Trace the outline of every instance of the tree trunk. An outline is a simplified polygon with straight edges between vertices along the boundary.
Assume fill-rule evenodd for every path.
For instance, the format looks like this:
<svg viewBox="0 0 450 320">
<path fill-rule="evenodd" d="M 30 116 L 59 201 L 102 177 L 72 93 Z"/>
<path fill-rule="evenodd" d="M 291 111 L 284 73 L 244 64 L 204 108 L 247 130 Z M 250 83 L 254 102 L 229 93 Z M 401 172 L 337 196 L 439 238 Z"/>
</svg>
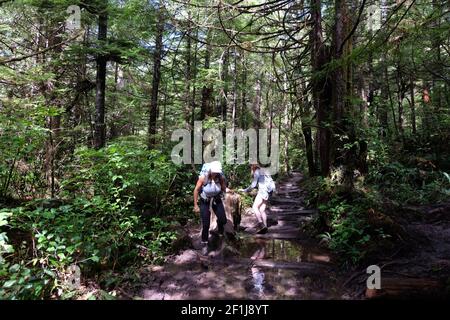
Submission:
<svg viewBox="0 0 450 320">
<path fill-rule="evenodd" d="M 410 83 L 409 87 L 410 91 L 410 100 L 411 114 L 412 132 L 415 136 L 416 132 L 416 117 L 415 106 L 414 87 L 414 83 L 413 76 L 411 73 L 410 78 Z"/>
<path fill-rule="evenodd" d="M 333 73 L 333 86 L 332 95 L 333 117 L 333 128 L 336 134 L 341 137 L 338 139 L 334 138 L 332 143 L 333 160 L 336 165 L 343 165 L 343 185 L 349 190 L 353 188 L 353 173 L 356 166 L 357 156 L 356 136 L 353 111 L 348 102 L 347 97 L 352 95 L 352 86 L 351 82 L 352 78 L 351 66 L 346 58 L 351 52 L 352 38 L 346 38 L 350 31 L 352 24 L 349 19 L 347 6 L 345 0 L 335 0 L 335 19 L 333 37 L 333 58 L 339 62 Z"/>
<path fill-rule="evenodd" d="M 382 105 L 378 107 L 378 116 L 380 124 L 381 130 L 380 135 L 385 139 L 388 135 L 389 130 L 388 125 L 388 112 L 387 110 L 389 102 L 389 82 L 387 66 L 386 55 L 384 54 L 382 59 L 383 67 L 382 66 L 383 72 L 383 78 L 381 82 L 381 97 Z"/>
<path fill-rule="evenodd" d="M 211 101 L 213 89 L 211 85 L 209 84 L 205 84 L 202 89 L 202 96 L 201 109 L 200 120 L 204 120 L 206 116 L 211 116 L 212 114 L 212 105 Z M 210 44 L 211 40 L 211 32 L 209 28 L 207 32 L 206 43 L 207 43 L 206 48 L 204 65 L 204 69 L 207 70 L 210 68 L 211 46 Z"/>
<path fill-rule="evenodd" d="M 255 98 L 253 106 L 253 124 L 255 129 L 257 133 L 256 135 L 257 139 L 257 155 L 259 160 L 259 139 L 260 119 L 261 107 L 262 97 L 262 93 L 261 82 L 258 78 L 256 81 L 255 88 Z"/>
<path fill-rule="evenodd" d="M 232 129 L 234 133 L 234 131 L 236 127 L 237 106 L 238 100 L 238 80 L 237 59 L 237 51 L 235 46 L 233 54 L 233 62 L 234 66 L 233 75 L 233 95 L 232 116 Z"/>
<path fill-rule="evenodd" d="M 191 78 L 192 74 L 191 65 L 192 64 L 191 60 L 191 54 L 192 42 L 190 34 L 191 30 L 191 15 L 190 10 L 188 14 L 189 19 L 186 43 L 185 62 L 185 90 L 184 94 L 185 110 L 185 121 L 187 126 L 190 126 L 191 120 L 192 115 L 190 114 L 194 111 L 192 109 L 191 98 Z"/>
<path fill-rule="evenodd" d="M 191 108 L 192 112 L 191 117 L 191 123 L 190 127 L 194 129 L 194 125 L 196 118 L 196 106 L 197 108 L 196 99 L 196 86 L 195 86 L 197 74 L 197 65 L 198 47 L 198 43 L 197 41 L 195 42 L 194 51 L 192 65 L 191 69 L 192 89 L 192 94 L 190 100 Z M 195 33 L 194 38 L 198 38 L 198 28 L 197 28 Z"/>
<path fill-rule="evenodd" d="M 159 87 L 161 79 L 161 71 L 162 47 L 164 28 L 164 20 L 163 9 L 160 4 L 160 6 L 158 9 L 158 16 L 156 30 L 157 30 L 155 44 L 155 49 L 153 57 L 153 74 L 151 95 L 150 110 L 149 122 L 148 131 L 148 147 L 151 148 L 155 146 L 156 142 L 156 136 L 157 130 L 156 126 L 158 110 L 158 103 Z"/>
<path fill-rule="evenodd" d="M 434 103 L 433 102 L 436 112 L 436 117 L 439 121 L 439 114 L 441 110 L 442 106 L 442 100 L 440 86 L 440 80 L 438 75 L 442 75 L 441 46 L 441 33 L 434 31 L 432 41 L 433 52 L 435 53 L 435 61 L 433 65 L 434 72 L 432 76 L 432 83 Z M 441 6 L 438 0 L 432 0 L 433 10 L 441 12 Z M 433 27 L 437 29 L 441 26 L 440 18 L 435 20 Z"/>
<path fill-rule="evenodd" d="M 312 94 L 314 107 L 316 111 L 318 128 L 317 133 L 317 151 L 320 162 L 320 171 L 323 176 L 327 176 L 330 171 L 330 167 L 331 163 L 330 158 L 331 141 L 330 121 L 331 85 L 327 75 L 320 73 L 324 67 L 330 60 L 330 55 L 329 48 L 325 46 L 322 33 L 321 0 L 311 0 L 311 14 L 313 23 L 313 27 L 310 34 L 312 71 L 315 75 L 312 82 Z"/>
<path fill-rule="evenodd" d="M 310 176 L 314 176 L 316 173 L 313 154 L 313 146 L 312 135 L 312 131 L 310 126 L 304 126 L 302 130 L 305 142 L 305 147 L 307 159 L 308 167 L 308 171 Z"/>
<path fill-rule="evenodd" d="M 397 92 L 398 114 L 398 119 L 397 117 L 398 124 L 398 128 L 400 136 L 402 137 L 404 136 L 403 119 L 403 115 L 404 111 L 403 106 L 403 101 L 405 97 L 405 95 L 407 91 L 407 87 L 404 83 L 402 74 L 400 57 L 398 62 L 397 60 L 396 73 L 396 78 L 397 86 L 398 94 Z M 400 55 L 400 52 L 397 53 Z"/>
<path fill-rule="evenodd" d="M 107 57 L 103 54 L 99 54 L 96 59 L 97 66 L 96 81 L 96 93 L 95 104 L 96 108 L 95 125 L 94 147 L 97 149 L 101 148 L 105 145 L 106 141 L 105 109 L 105 98 Z M 106 2 L 100 14 L 99 12 L 98 23 L 98 39 L 102 46 L 105 44 L 107 39 L 107 28 L 108 16 L 106 10 Z"/>
<path fill-rule="evenodd" d="M 228 47 L 223 54 L 222 56 L 221 63 L 222 67 L 221 74 L 221 80 L 223 84 L 221 95 L 220 106 L 222 121 L 226 122 L 227 120 L 227 109 L 228 105 L 227 101 L 228 97 L 228 72 L 229 56 L 229 52 Z"/>
<path fill-rule="evenodd" d="M 245 51 L 242 51 L 241 54 L 242 76 L 242 88 L 241 98 L 240 127 L 243 128 L 247 128 L 248 123 L 244 123 L 247 115 L 247 89 L 246 91 L 247 85 L 247 70 L 245 56 Z"/>
</svg>

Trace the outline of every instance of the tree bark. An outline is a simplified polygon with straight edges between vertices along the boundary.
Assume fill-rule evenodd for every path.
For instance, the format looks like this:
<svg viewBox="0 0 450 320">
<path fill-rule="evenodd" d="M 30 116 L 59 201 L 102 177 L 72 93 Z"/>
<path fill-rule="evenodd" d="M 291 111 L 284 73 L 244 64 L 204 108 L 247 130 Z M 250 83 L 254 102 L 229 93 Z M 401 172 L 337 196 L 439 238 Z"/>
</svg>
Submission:
<svg viewBox="0 0 450 320">
<path fill-rule="evenodd" d="M 247 115 L 247 89 L 246 91 L 247 85 L 247 69 L 245 56 L 246 52 L 242 50 L 241 55 L 242 77 L 242 83 L 241 98 L 240 127 L 243 128 L 247 128 L 248 123 L 244 123 Z"/>
<path fill-rule="evenodd" d="M 259 158 L 259 131 L 261 122 L 260 121 L 261 106 L 262 98 L 262 93 L 261 82 L 258 78 L 256 81 L 255 88 L 255 98 L 253 106 L 253 124 L 255 129 L 257 133 L 256 135 L 257 139 L 257 150 L 258 160 Z"/>
<path fill-rule="evenodd" d="M 237 107 L 238 101 L 238 80 L 237 59 L 237 51 L 235 46 L 233 53 L 233 62 L 234 66 L 233 75 L 233 95 L 232 116 L 232 129 L 234 133 L 234 131 L 236 127 Z"/>
<path fill-rule="evenodd" d="M 150 110 L 149 122 L 148 129 L 148 147 L 151 148 L 155 146 L 156 142 L 156 136 L 157 130 L 156 126 L 157 122 L 158 106 L 158 101 L 159 89 L 161 78 L 161 71 L 162 47 L 164 28 L 164 18 L 163 9 L 160 4 L 157 15 L 158 15 L 157 21 L 155 45 L 155 50 L 153 56 L 153 74 L 151 95 Z"/>
<path fill-rule="evenodd" d="M 410 91 L 410 100 L 411 114 L 412 132 L 414 134 L 416 134 L 416 117 L 415 106 L 414 87 L 414 81 L 412 73 L 410 76 L 410 83 L 409 87 Z"/>
<path fill-rule="evenodd" d="M 211 85 L 209 84 L 204 84 L 204 85 L 202 89 L 202 98 L 201 107 L 200 120 L 204 120 L 206 116 L 211 116 L 212 114 L 211 101 L 213 89 Z M 210 41 L 211 43 L 211 33 L 210 29 L 208 29 L 206 39 L 206 44 L 207 42 L 206 48 L 204 65 L 204 69 L 208 70 L 210 68 L 211 48 Z"/>
<path fill-rule="evenodd" d="M 331 132 L 329 128 L 331 120 L 330 114 L 331 112 L 330 106 L 331 100 L 331 85 L 327 75 L 322 72 L 324 67 L 330 60 L 330 55 L 329 48 L 325 46 L 322 33 L 321 0 L 311 0 L 311 13 L 313 24 L 310 36 L 311 48 L 311 58 L 313 75 L 312 84 L 312 94 L 314 107 L 316 111 L 318 128 L 317 133 L 317 151 L 320 161 L 320 171 L 322 176 L 326 176 L 330 173 L 331 158 L 330 160 L 331 136 Z"/>
<path fill-rule="evenodd" d="M 221 81 L 223 82 L 220 103 L 220 109 L 221 113 L 222 121 L 226 122 L 227 120 L 227 111 L 228 105 L 227 101 L 228 97 L 228 76 L 229 54 L 229 49 L 227 48 L 223 54 L 221 60 L 222 69 L 221 72 Z"/>
<path fill-rule="evenodd" d="M 99 54 L 96 59 L 97 66 L 96 81 L 96 93 L 95 104 L 96 108 L 95 125 L 94 147 L 97 149 L 104 147 L 106 142 L 105 108 L 106 73 L 107 57 L 103 54 Z M 99 14 L 98 21 L 98 39 L 101 44 L 104 45 L 107 39 L 107 31 L 108 15 L 106 11 L 107 3 L 105 2 L 104 6 Z"/>
</svg>

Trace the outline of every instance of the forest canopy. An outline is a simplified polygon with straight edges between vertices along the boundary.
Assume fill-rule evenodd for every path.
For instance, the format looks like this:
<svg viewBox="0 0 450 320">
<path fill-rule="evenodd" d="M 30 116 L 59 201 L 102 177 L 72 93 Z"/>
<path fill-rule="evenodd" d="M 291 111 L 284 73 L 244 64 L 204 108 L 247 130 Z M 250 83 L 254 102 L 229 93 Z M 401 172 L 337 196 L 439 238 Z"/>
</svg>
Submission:
<svg viewBox="0 0 450 320">
<path fill-rule="evenodd" d="M 192 193 L 200 165 L 173 163 L 170 153 L 177 142 L 170 138 L 176 129 L 193 130 L 199 120 L 203 130 L 267 129 L 279 131 L 278 141 L 267 140 L 279 147 L 279 179 L 296 170 L 304 174 L 307 205 L 319 209 L 319 216 L 310 228 L 351 267 L 358 264 L 375 252 L 394 250 L 394 243 L 404 235 L 397 216 L 404 208 L 446 204 L 450 195 L 450 14 L 447 0 L 129 0 L 0 0 L 0 298 L 17 299 L 72 298 L 78 294 L 66 282 L 68 266 L 78 265 L 86 278 L 95 279 L 106 294 L 124 282 L 133 282 L 133 274 L 124 272 L 126 267 L 160 262 L 184 240 L 179 228 L 199 218 L 192 211 Z M 247 164 L 223 164 L 230 188 L 245 187 L 249 181 Z M 249 205 L 249 196 L 243 196 L 244 204 Z"/>
</svg>

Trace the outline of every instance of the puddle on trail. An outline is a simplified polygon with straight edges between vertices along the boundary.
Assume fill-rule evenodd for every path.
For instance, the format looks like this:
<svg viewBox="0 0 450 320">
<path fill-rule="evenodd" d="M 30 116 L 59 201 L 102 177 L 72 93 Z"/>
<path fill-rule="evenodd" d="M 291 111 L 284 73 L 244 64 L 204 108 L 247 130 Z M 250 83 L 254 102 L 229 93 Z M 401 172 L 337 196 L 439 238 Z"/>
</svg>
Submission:
<svg viewBox="0 0 450 320">
<path fill-rule="evenodd" d="M 328 275 L 320 278 L 307 276 L 302 276 L 300 272 L 295 270 L 277 269 L 271 269 L 252 267 L 250 270 L 250 275 L 247 279 L 244 284 L 248 299 L 312 299 L 341 299 L 342 297 L 333 277 L 327 278 Z"/>
<path fill-rule="evenodd" d="M 291 269 L 281 267 L 287 263 L 291 265 L 296 264 L 301 265 L 302 262 L 324 264 L 328 264 L 332 261 L 330 255 L 324 250 L 313 245 L 303 244 L 293 240 L 271 239 L 256 239 L 252 237 L 242 238 L 238 247 L 242 258 L 249 258 L 253 260 L 269 260 L 275 267 L 262 267 L 253 265 L 249 269 L 249 274 L 244 286 L 248 294 L 250 299 L 328 299 L 339 298 L 339 295 L 335 288 L 333 279 L 325 277 L 318 279 L 314 276 L 305 275 L 301 270 Z"/>
<path fill-rule="evenodd" d="M 146 299 L 161 299 L 160 295 L 164 293 L 164 299 L 250 299 L 254 300 L 277 299 L 341 299 L 342 295 L 336 280 L 329 254 L 323 249 L 312 243 L 302 242 L 295 240 L 269 239 L 259 239 L 249 235 L 241 235 L 239 240 L 231 242 L 218 242 L 218 251 L 223 253 L 215 257 L 202 257 L 199 264 L 198 253 L 189 249 L 175 259 L 175 263 L 161 267 L 161 271 L 155 270 L 151 274 L 156 278 L 152 282 L 152 286 L 147 286 L 143 294 Z M 229 255 L 220 250 L 221 244 L 227 247 L 233 246 L 234 254 Z"/>
<path fill-rule="evenodd" d="M 293 240 L 273 239 L 256 239 L 252 237 L 248 237 L 246 238 L 242 238 L 238 246 L 238 250 L 243 258 L 258 259 L 266 259 L 278 262 L 294 262 L 292 263 L 308 262 L 327 263 L 331 262 L 331 257 L 326 251 L 316 247 L 317 246 L 304 244 Z"/>
</svg>

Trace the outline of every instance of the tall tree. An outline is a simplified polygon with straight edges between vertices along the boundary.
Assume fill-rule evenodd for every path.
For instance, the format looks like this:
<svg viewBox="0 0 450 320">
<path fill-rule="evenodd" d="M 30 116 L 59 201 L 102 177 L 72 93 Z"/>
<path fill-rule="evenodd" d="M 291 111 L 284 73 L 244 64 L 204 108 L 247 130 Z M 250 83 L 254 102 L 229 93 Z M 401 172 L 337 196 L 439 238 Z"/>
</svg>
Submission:
<svg viewBox="0 0 450 320">
<path fill-rule="evenodd" d="M 330 48 L 324 43 L 322 29 L 322 16 L 321 11 L 322 5 L 320 0 L 311 0 L 311 5 L 312 27 L 310 35 L 311 51 L 311 61 L 313 74 L 312 79 L 312 95 L 314 107 L 316 111 L 318 128 L 317 135 L 317 143 L 316 145 L 320 161 L 320 171 L 323 176 L 327 176 L 330 172 L 331 160 L 330 156 L 331 140 L 330 122 L 331 108 L 330 110 L 331 100 L 331 84 L 327 75 L 324 71 L 326 65 L 330 60 Z"/>
<path fill-rule="evenodd" d="M 105 107 L 106 76 L 106 70 L 108 58 L 104 51 L 97 54 L 96 63 L 97 67 L 96 78 L 96 90 L 95 107 L 96 111 L 95 122 L 95 126 L 94 147 L 97 149 L 101 148 L 105 145 L 106 141 Z M 100 4 L 98 16 L 98 41 L 101 46 L 105 46 L 107 39 L 108 15 L 107 9 L 108 5 L 107 1 L 105 0 Z"/>
<path fill-rule="evenodd" d="M 165 20 L 164 15 L 163 8 L 161 3 L 159 3 L 157 9 L 156 30 L 155 45 L 155 49 L 153 55 L 153 66 L 152 87 L 151 91 L 150 112 L 148 130 L 148 147 L 151 148 L 156 144 L 156 136 L 157 130 L 156 130 L 158 110 L 158 102 L 159 88 L 161 80 L 161 63 L 163 51 L 163 42 L 164 26 Z"/>
<path fill-rule="evenodd" d="M 209 81 L 205 81 L 202 88 L 201 99 L 201 107 L 200 120 L 204 120 L 206 116 L 212 116 L 212 99 L 213 87 Z M 211 51 L 212 51 L 211 44 L 211 38 L 212 32 L 210 28 L 206 32 L 206 47 L 205 52 L 204 63 L 203 67 L 208 74 L 210 71 L 210 67 Z"/>
</svg>

